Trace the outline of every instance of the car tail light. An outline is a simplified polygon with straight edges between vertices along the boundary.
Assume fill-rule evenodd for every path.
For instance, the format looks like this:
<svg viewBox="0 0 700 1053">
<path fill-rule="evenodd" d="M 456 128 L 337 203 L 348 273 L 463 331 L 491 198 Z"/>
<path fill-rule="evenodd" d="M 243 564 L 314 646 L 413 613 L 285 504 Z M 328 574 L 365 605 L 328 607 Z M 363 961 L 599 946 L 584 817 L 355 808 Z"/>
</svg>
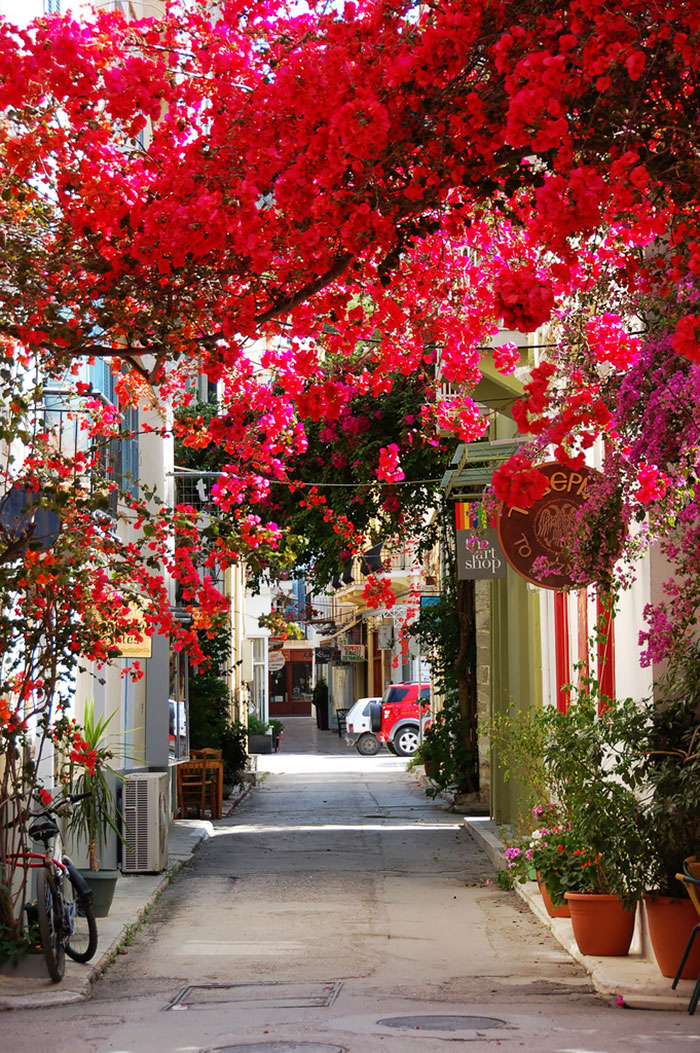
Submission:
<svg viewBox="0 0 700 1053">
<path fill-rule="evenodd" d="M 354 725 L 352 724 L 348 724 L 347 727 L 347 731 L 350 733 L 354 733 Z"/>
</svg>

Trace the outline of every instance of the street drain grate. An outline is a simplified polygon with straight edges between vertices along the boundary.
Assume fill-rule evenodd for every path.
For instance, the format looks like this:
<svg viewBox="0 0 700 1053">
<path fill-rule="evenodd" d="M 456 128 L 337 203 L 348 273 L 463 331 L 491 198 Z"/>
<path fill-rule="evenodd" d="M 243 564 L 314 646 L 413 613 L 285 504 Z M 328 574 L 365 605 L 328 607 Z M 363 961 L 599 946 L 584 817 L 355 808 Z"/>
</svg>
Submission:
<svg viewBox="0 0 700 1053">
<path fill-rule="evenodd" d="M 341 989 L 342 983 L 336 981 L 303 983 L 288 982 L 266 983 L 189 985 L 183 988 L 166 1007 L 165 1011 L 205 1009 L 215 1005 L 234 1004 L 243 1008 L 322 1008 L 331 1006 Z"/>
<path fill-rule="evenodd" d="M 429 1016 L 411 1016 L 391 1018 L 387 1018 L 377 1021 L 378 1024 L 393 1028 L 411 1028 L 425 1030 L 458 1031 L 465 1030 L 480 1030 L 508 1027 L 507 1022 L 496 1018 L 462 1015 L 433 1015 Z"/>
<path fill-rule="evenodd" d="M 323 1043 L 286 1041 L 273 1041 L 269 1042 L 240 1044 L 219 1046 L 203 1052 L 206 1053 L 345 1053 L 345 1048 L 337 1045 L 331 1045 Z"/>
</svg>

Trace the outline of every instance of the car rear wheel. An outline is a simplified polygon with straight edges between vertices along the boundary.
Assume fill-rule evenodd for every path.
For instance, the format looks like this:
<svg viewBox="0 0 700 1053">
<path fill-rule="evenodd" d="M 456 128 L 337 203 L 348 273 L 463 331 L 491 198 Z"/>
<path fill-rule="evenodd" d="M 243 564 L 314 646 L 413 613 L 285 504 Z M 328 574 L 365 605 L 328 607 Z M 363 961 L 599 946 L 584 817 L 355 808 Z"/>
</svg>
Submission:
<svg viewBox="0 0 700 1053">
<path fill-rule="evenodd" d="M 394 737 L 393 742 L 397 755 L 405 757 L 413 755 L 416 751 L 419 745 L 419 730 L 417 726 L 410 725 L 401 728 Z"/>
<path fill-rule="evenodd" d="M 387 749 L 394 755 L 397 755 L 397 752 L 393 742 L 387 741 L 386 744 Z"/>
<path fill-rule="evenodd" d="M 375 735 L 368 733 L 361 735 L 356 744 L 359 753 L 364 756 L 372 756 L 376 755 L 380 748 L 380 744 Z"/>
</svg>

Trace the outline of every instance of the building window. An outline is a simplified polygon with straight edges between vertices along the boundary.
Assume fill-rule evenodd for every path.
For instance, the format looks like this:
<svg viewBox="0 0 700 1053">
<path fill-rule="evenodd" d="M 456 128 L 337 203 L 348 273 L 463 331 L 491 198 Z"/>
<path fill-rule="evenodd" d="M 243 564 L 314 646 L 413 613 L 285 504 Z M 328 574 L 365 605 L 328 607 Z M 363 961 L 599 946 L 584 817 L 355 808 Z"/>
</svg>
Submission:
<svg viewBox="0 0 700 1053">
<path fill-rule="evenodd" d="M 266 679 L 266 638 L 253 638 L 253 675 L 251 707 L 254 714 L 263 720 L 267 720 Z"/>
</svg>

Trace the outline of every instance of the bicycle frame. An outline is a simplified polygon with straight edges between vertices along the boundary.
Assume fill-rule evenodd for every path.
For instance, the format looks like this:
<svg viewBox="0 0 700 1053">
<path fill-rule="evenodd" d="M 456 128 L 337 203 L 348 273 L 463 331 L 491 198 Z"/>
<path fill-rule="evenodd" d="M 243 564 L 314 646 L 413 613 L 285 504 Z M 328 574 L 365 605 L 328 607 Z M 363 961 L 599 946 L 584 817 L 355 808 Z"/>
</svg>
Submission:
<svg viewBox="0 0 700 1053">
<path fill-rule="evenodd" d="M 25 868 L 32 869 L 43 867 L 49 862 L 53 864 L 63 872 L 67 872 L 67 867 L 62 860 L 44 853 L 32 852 L 16 852 L 14 853 L 8 853 L 7 859 L 15 861 L 15 866 L 19 860 L 25 861 Z"/>
</svg>

